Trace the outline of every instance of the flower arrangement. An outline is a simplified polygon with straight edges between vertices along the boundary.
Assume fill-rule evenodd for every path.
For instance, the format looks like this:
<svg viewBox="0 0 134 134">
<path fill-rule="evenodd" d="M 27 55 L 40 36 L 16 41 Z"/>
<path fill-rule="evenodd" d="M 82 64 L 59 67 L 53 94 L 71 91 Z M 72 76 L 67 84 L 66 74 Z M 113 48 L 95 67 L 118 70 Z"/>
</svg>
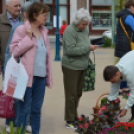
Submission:
<svg viewBox="0 0 134 134">
<path fill-rule="evenodd" d="M 103 98 L 101 101 L 101 108 L 98 112 L 97 114 L 91 114 L 95 117 L 94 118 L 93 120 L 88 119 L 90 118 L 85 116 L 86 115 L 81 115 L 81 117 L 79 117 L 77 122 L 76 123 L 77 127 L 76 132 L 80 134 L 95 134 L 100 132 L 104 129 L 111 128 L 116 125 L 116 122 L 119 122 L 120 104 L 119 106 L 120 102 L 120 100 L 118 97 L 117 100 L 113 101 L 108 101 L 108 99 L 107 98 Z"/>
<path fill-rule="evenodd" d="M 128 99 L 128 98 L 130 95 L 130 93 L 128 92 L 124 92 L 121 94 L 123 98 Z"/>
<path fill-rule="evenodd" d="M 134 134 L 134 123 L 130 122 L 117 122 L 115 126 L 112 128 L 107 128 L 102 130 L 101 132 L 97 133 L 98 134 Z"/>
</svg>

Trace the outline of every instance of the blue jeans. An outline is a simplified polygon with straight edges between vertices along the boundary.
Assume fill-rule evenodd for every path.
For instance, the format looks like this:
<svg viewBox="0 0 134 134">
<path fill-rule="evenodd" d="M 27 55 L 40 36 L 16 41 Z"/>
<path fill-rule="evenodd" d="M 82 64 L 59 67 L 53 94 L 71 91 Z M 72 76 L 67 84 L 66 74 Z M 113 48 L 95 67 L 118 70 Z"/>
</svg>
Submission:
<svg viewBox="0 0 134 134">
<path fill-rule="evenodd" d="M 33 82 L 32 87 L 27 87 L 26 92 L 24 98 L 24 102 L 22 101 L 20 101 L 20 105 L 18 117 L 17 127 L 21 127 L 22 124 L 23 126 L 22 132 L 23 130 L 24 132 L 25 125 L 26 127 L 26 117 L 29 113 L 31 109 L 31 122 L 32 130 L 32 134 L 39 134 L 40 126 L 41 110 L 44 99 L 45 91 L 46 81 L 46 77 L 40 77 L 34 76 L 33 78 Z"/>
</svg>

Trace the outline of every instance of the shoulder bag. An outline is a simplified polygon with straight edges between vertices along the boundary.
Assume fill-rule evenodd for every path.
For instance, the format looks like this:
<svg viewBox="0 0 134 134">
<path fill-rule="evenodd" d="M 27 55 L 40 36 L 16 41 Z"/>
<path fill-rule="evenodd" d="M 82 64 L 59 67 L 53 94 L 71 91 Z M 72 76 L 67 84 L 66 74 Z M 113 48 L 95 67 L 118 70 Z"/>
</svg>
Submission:
<svg viewBox="0 0 134 134">
<path fill-rule="evenodd" d="M 91 91 L 95 90 L 95 54 L 94 57 L 94 64 L 90 58 L 89 57 L 88 67 L 85 72 L 84 80 L 83 89 L 81 90 L 86 91 Z M 94 50 L 93 53 L 94 55 Z"/>
</svg>

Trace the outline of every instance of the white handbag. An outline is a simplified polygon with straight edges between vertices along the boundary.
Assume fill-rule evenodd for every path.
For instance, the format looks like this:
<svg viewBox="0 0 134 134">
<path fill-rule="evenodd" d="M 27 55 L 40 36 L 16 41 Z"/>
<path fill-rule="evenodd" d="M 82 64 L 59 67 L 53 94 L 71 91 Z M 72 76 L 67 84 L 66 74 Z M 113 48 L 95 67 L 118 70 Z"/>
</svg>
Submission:
<svg viewBox="0 0 134 134">
<path fill-rule="evenodd" d="M 28 76 L 24 66 L 21 62 L 21 58 L 19 63 L 16 62 L 16 61 L 13 55 L 13 53 L 11 57 L 8 61 L 5 69 L 4 85 L 4 89 L 3 91 L 7 96 L 11 96 L 12 97 L 23 101 L 23 100 L 27 86 L 29 77 Z"/>
</svg>

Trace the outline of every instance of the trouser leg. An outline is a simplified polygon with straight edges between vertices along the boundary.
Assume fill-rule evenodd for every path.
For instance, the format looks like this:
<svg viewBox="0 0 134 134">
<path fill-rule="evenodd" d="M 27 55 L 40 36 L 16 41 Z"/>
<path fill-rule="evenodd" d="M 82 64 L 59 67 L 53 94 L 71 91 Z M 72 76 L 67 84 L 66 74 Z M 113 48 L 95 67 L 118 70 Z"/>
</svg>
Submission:
<svg viewBox="0 0 134 134">
<path fill-rule="evenodd" d="M 63 74 L 64 87 L 65 93 L 65 120 L 68 121 L 75 121 L 75 117 L 77 117 L 77 109 L 79 100 L 82 95 L 82 91 L 83 79 L 84 79 L 83 75 L 84 75 L 84 71 L 82 70 L 74 70 L 63 67 L 62 66 Z M 79 77 L 83 77 L 83 78 L 81 78 Z M 79 86 L 81 87 L 78 87 Z"/>
</svg>

